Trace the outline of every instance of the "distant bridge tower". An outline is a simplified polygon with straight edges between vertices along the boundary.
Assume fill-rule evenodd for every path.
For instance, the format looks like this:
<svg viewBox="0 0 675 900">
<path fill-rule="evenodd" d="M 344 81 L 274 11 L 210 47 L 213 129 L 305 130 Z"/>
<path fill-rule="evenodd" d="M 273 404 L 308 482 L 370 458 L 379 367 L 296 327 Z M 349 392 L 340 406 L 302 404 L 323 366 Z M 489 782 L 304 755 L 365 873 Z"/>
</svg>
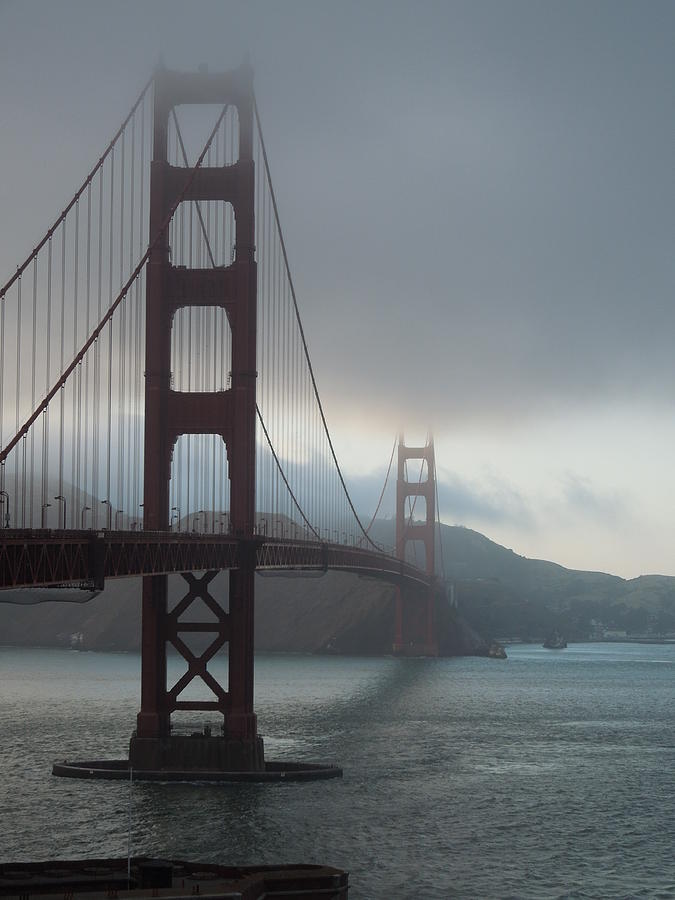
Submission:
<svg viewBox="0 0 675 900">
<path fill-rule="evenodd" d="M 407 447 L 401 434 L 398 446 L 398 469 L 396 503 L 396 552 L 399 559 L 406 560 L 408 544 L 415 542 L 415 553 L 424 551 L 424 563 L 418 559 L 418 563 L 432 579 L 435 571 L 436 480 L 433 439 L 430 435 L 424 447 Z M 417 656 L 438 656 L 438 646 L 435 624 L 435 589 L 433 584 L 428 588 L 413 592 L 411 588 L 397 588 L 395 631 L 393 650 L 395 654 Z M 406 473 L 407 460 L 418 460 L 420 464 L 420 477 L 409 482 Z M 416 498 L 424 498 L 425 510 L 420 522 L 415 520 Z M 406 515 L 406 503 L 413 497 L 411 505 L 412 514 Z"/>
<path fill-rule="evenodd" d="M 143 577 L 142 624 L 142 694 L 136 734 L 131 740 L 130 761 L 134 769 L 260 769 L 264 767 L 262 740 L 258 737 L 253 702 L 253 617 L 255 550 L 253 544 L 255 501 L 256 356 L 256 269 L 254 254 L 253 70 L 246 66 L 225 74 L 158 72 L 155 79 L 154 141 L 150 191 L 150 242 L 155 241 L 176 201 L 225 201 L 233 206 L 236 224 L 236 255 L 231 265 L 206 270 L 171 266 L 168 233 L 152 249 L 147 271 L 144 501 L 144 529 L 169 531 L 171 462 L 175 441 L 184 434 L 218 434 L 226 444 L 231 487 L 230 530 L 239 540 L 239 566 L 229 573 L 229 609 L 225 610 L 210 591 L 215 572 L 207 572 L 200 578 L 186 572 L 186 595 L 170 613 L 167 608 L 167 575 Z M 218 306 L 226 312 L 232 338 L 231 385 L 228 390 L 201 393 L 174 391 L 171 386 L 171 332 L 175 312 L 190 306 Z M 191 169 L 168 164 L 168 123 L 172 109 L 183 104 L 230 104 L 237 109 L 239 133 L 237 162 L 226 166 L 200 168 L 185 191 Z M 223 741 L 171 736 L 171 713 L 177 710 L 211 710 L 223 714 Z M 167 643 L 185 659 L 187 671 L 172 688 L 167 685 Z M 228 685 L 222 687 L 207 667 L 208 661 L 228 642 Z M 198 598 L 208 606 L 216 621 L 182 623 L 181 614 Z M 182 631 L 210 632 L 214 640 L 201 656 L 191 653 Z M 214 699 L 197 701 L 181 698 L 181 691 L 195 678 L 203 679 Z"/>
</svg>

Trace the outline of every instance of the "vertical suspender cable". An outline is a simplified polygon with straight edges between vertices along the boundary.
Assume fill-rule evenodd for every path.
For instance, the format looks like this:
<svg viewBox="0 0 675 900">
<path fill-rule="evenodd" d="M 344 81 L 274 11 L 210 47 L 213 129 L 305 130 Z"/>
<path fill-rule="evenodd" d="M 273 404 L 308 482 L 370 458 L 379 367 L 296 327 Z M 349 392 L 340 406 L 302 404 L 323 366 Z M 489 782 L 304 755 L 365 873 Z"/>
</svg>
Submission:
<svg viewBox="0 0 675 900">
<path fill-rule="evenodd" d="M 83 478 L 86 485 L 87 449 L 87 439 L 82 437 L 83 417 L 86 424 L 86 409 L 83 402 L 82 385 L 84 373 L 88 371 L 88 360 L 81 360 L 76 374 L 77 412 L 73 426 L 73 440 L 76 475 L 74 493 L 72 500 L 74 528 L 84 527 L 82 520 L 81 510 L 86 504 L 86 488 L 83 489 Z M 87 191 L 87 213 L 85 218 L 84 255 L 84 290 L 83 294 L 86 312 L 84 317 L 88 319 L 90 283 L 90 235 L 91 213 L 91 184 Z M 75 282 L 79 284 L 79 245 L 80 239 L 79 216 L 79 203 L 76 215 L 76 237 L 74 255 Z M 78 344 L 78 302 L 75 301 L 73 311 L 73 354 L 75 355 Z M 75 297 L 79 298 L 79 291 Z"/>
<path fill-rule="evenodd" d="M 21 375 L 22 371 L 22 367 L 20 363 L 21 355 L 22 319 L 22 279 L 20 275 L 17 282 L 17 327 L 16 350 L 16 365 L 17 369 L 16 382 L 15 411 L 16 415 L 15 422 L 15 431 L 18 432 L 21 420 L 20 411 Z M 19 474 L 20 464 L 18 458 L 15 467 L 15 474 L 14 489 L 15 503 L 17 511 L 15 517 L 18 525 L 19 519 L 18 513 L 19 483 Z M 25 441 L 21 443 L 25 454 Z"/>
<path fill-rule="evenodd" d="M 442 534 L 442 525 L 440 517 L 440 510 L 438 488 L 437 472 L 434 464 L 434 478 L 436 507 L 436 518 L 439 548 L 439 552 L 441 567 L 441 578 L 445 583 L 446 577 L 446 573 L 444 559 L 444 554 Z"/>
<path fill-rule="evenodd" d="M 124 507 L 127 513 L 127 522 L 129 528 L 136 515 L 136 510 L 133 504 L 132 477 L 132 472 L 134 464 L 133 454 L 134 438 L 134 405 L 136 369 L 137 361 L 132 347 L 130 355 L 129 372 L 129 397 L 125 401 L 125 417 L 128 424 L 127 429 L 127 452 L 124 467 L 124 483 L 125 487 L 124 502 Z M 129 216 L 129 267 L 133 267 L 135 187 L 136 167 L 136 115 L 131 121 L 131 154 Z M 138 292 L 135 290 L 135 303 L 128 312 L 129 326 L 131 334 L 129 341 L 133 340 L 134 310 L 138 303 Z"/>
<path fill-rule="evenodd" d="M 51 382 L 50 377 L 51 349 L 51 323 L 52 301 L 52 257 L 53 245 L 51 236 L 48 242 L 47 285 L 47 311 L 46 344 L 45 375 L 45 395 L 49 392 Z M 49 409 L 46 405 L 43 412 L 42 463 L 41 467 L 42 485 L 42 509 L 46 511 L 48 492 L 49 464 L 48 456 L 49 428 Z"/>
<path fill-rule="evenodd" d="M 66 287 L 66 221 L 64 220 L 62 227 L 61 279 L 60 328 L 60 344 L 59 373 L 63 372 L 65 363 L 65 312 L 66 296 L 65 291 Z M 60 398 L 59 432 L 58 473 L 58 495 L 64 498 L 64 416 L 65 386 L 61 389 Z M 63 527 L 67 529 L 65 501 L 64 500 Z"/>
<path fill-rule="evenodd" d="M 4 294 L 0 299 L 0 361 L 4 361 L 5 357 L 5 309 L 6 303 Z M 4 373 L 4 364 L 0 364 L 0 447 L 3 443 L 4 403 L 5 382 Z M 5 461 L 0 467 L 0 491 L 6 491 L 5 478 Z M 0 528 L 5 527 L 7 510 L 4 505 L 1 507 L 3 514 L 0 523 Z M 2 494 L 4 500 L 8 499 Z M 16 365 L 18 370 L 18 358 Z"/>
<path fill-rule="evenodd" d="M 33 271 L 33 294 L 32 317 L 32 350 L 30 359 L 30 363 L 32 371 L 31 380 L 31 407 L 35 408 L 36 384 L 36 340 L 37 318 L 37 294 L 38 272 L 38 259 L 36 255 L 34 260 Z M 30 432 L 30 474 L 29 489 L 28 493 L 29 497 L 29 527 L 33 528 L 34 488 L 34 441 L 35 433 L 33 428 Z"/>
<path fill-rule="evenodd" d="M 119 341 L 117 407 L 118 426 L 116 430 L 117 438 L 117 462 L 116 507 L 123 511 L 127 505 L 123 495 L 123 463 L 126 446 L 125 434 L 127 417 L 125 393 L 126 355 L 126 330 L 127 302 L 126 297 L 122 302 L 119 318 Z M 120 181 L 120 207 L 119 262 L 120 284 L 124 283 L 124 237 L 125 219 L 124 215 L 125 207 L 125 160 L 126 130 L 121 140 Z M 119 522 L 115 520 L 114 527 L 118 527 Z"/>
<path fill-rule="evenodd" d="M 92 505 L 92 525 L 94 529 L 98 528 L 99 500 L 100 496 L 99 473 L 99 414 L 100 406 L 96 401 L 99 395 L 100 389 L 101 345 L 100 336 L 97 336 L 94 349 L 94 358 L 93 401 L 91 411 L 93 444 L 92 455 L 92 478 L 91 483 Z M 98 211 L 98 263 L 96 273 L 97 280 L 98 312 L 98 322 L 101 318 L 102 306 L 103 230 L 103 170 L 99 174 Z M 86 403 L 89 408 L 89 381 L 87 378 L 87 392 Z"/>
<path fill-rule="evenodd" d="M 135 352 L 134 389 L 134 452 L 132 464 L 133 479 L 132 504 L 132 514 L 134 519 L 140 515 L 140 475 L 142 468 L 140 417 L 142 406 L 142 389 L 143 381 L 141 376 L 142 370 L 140 365 L 142 344 L 141 337 L 142 310 L 140 301 L 142 294 L 140 279 L 136 284 L 135 324 L 134 331 Z M 144 240 L 144 233 L 145 145 L 145 129 L 146 107 L 144 102 L 140 117 L 141 126 L 140 143 L 139 182 L 139 226 L 138 231 L 139 255 L 143 252 Z"/>
<path fill-rule="evenodd" d="M 78 503 L 86 513 L 84 507 L 89 505 L 89 418 L 89 380 L 92 369 L 88 353 L 86 358 L 80 363 L 78 373 L 77 430 L 77 492 L 79 496 Z M 91 223 L 92 185 L 87 188 L 87 234 L 85 244 L 86 263 L 85 300 L 86 305 L 85 324 L 85 334 L 89 334 L 91 323 Z M 73 312 L 73 353 L 77 352 L 78 341 L 77 336 L 77 304 Z M 84 399 L 84 442 L 82 438 L 82 378 L 85 382 Z M 80 445 L 84 443 L 83 453 L 84 463 L 80 471 Z M 84 516 L 80 514 L 79 526 L 84 528 Z M 99 347 L 94 347 L 94 364 Z M 77 233 L 77 240 L 79 245 L 79 227 Z M 91 477 L 92 494 L 94 481 Z M 92 448 L 92 462 L 95 457 Z M 77 281 L 77 264 L 75 277 Z"/>
<path fill-rule="evenodd" d="M 108 334 L 107 415 L 107 436 L 106 475 L 106 513 L 108 528 L 112 525 L 111 517 L 112 513 L 111 470 L 112 418 L 112 374 L 113 352 L 113 323 L 111 319 L 108 324 Z M 114 147 L 111 156 L 110 201 L 109 246 L 109 306 L 113 301 L 113 276 L 114 254 L 114 194 L 115 172 L 115 156 Z"/>
<path fill-rule="evenodd" d="M 72 454 L 71 469 L 75 474 L 72 480 L 73 487 L 70 504 L 74 528 L 83 527 L 79 514 L 80 508 L 86 505 L 85 495 L 81 492 L 81 461 L 82 435 L 81 431 L 82 421 L 82 392 L 83 362 L 79 362 L 74 393 L 76 408 L 76 412 L 73 416 L 72 427 L 71 456 Z M 74 294 L 72 328 L 73 338 L 73 357 L 76 353 L 78 344 L 79 258 L 79 242 L 80 236 L 79 213 L 79 199 L 75 213 L 74 270 Z M 89 254 L 89 235 L 85 238 L 86 250 L 86 265 L 85 300 L 89 289 L 89 274 L 88 270 Z M 87 189 L 89 213 L 87 220 L 87 233 L 90 226 L 90 210 L 91 184 Z"/>
</svg>

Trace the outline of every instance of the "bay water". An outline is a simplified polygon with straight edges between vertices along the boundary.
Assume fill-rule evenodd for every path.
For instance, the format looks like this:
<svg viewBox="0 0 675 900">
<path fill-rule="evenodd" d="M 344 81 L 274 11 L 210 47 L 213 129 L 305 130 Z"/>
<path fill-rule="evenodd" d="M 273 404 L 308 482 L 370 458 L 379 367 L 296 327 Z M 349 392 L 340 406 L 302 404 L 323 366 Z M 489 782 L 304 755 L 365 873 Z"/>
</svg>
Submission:
<svg viewBox="0 0 675 900">
<path fill-rule="evenodd" d="M 352 898 L 434 898 L 675 897 L 675 645 L 579 644 L 557 652 L 530 645 L 510 645 L 506 661 L 473 658 L 415 660 L 260 654 L 256 659 L 256 708 L 268 758 L 338 763 L 345 778 L 313 783 L 206 785 L 76 781 L 51 776 L 54 759 L 124 758 L 139 704 L 140 658 L 136 654 L 0 648 L 0 861 L 127 855 L 130 809 L 132 853 L 236 864 L 310 862 L 330 864 L 349 870 Z"/>
</svg>

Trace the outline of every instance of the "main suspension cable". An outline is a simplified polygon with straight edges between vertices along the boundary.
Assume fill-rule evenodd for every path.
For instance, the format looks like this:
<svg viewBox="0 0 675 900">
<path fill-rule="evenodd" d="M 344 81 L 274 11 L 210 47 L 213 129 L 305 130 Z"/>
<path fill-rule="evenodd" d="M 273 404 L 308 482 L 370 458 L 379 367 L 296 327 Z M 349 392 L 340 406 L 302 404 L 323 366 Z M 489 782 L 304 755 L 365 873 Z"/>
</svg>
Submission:
<svg viewBox="0 0 675 900">
<path fill-rule="evenodd" d="M 396 449 L 398 438 L 399 437 L 395 436 L 388 466 L 383 487 L 373 516 L 365 532 L 368 533 L 375 521 L 381 505 L 387 486 L 392 466 L 394 455 Z"/>
<path fill-rule="evenodd" d="M 382 552 L 382 548 L 371 539 L 363 525 L 356 511 L 347 487 L 335 452 L 319 393 L 300 315 L 294 283 L 292 277 L 275 194 L 273 187 L 267 153 L 263 135 L 257 103 L 254 96 L 253 105 L 254 113 L 264 161 L 266 176 L 278 232 L 279 240 L 291 294 L 296 319 L 310 376 L 313 391 L 318 407 L 321 420 L 335 468 L 350 508 L 358 526 L 366 539 L 377 551 Z"/>
<path fill-rule="evenodd" d="M 320 542 L 322 540 L 319 534 L 308 519 L 301 507 L 290 485 L 279 460 L 267 430 L 260 409 L 256 403 L 256 412 L 261 426 L 276 465 L 292 500 L 307 526 L 317 538 Z"/>
<path fill-rule="evenodd" d="M 54 223 L 24 262 L 16 270 L 9 280 L 0 290 L 1 299 L 33 261 L 41 250 L 49 241 L 58 227 L 65 219 L 70 211 L 75 205 L 98 173 L 139 106 L 142 102 L 148 90 L 154 81 L 154 73 L 148 80 L 130 111 L 108 145 L 104 152 L 79 189 Z"/>
<path fill-rule="evenodd" d="M 226 113 L 228 107 L 225 105 L 194 167 L 191 171 L 180 194 L 165 218 L 156 235 L 150 242 L 141 259 L 87 341 L 51 390 L 35 409 L 8 444 L 0 452 L 0 464 L 4 462 L 8 455 L 28 432 L 41 413 L 45 412 L 50 402 L 65 385 L 71 375 L 92 345 L 97 341 L 102 331 L 109 321 L 148 261 L 150 255 L 164 235 L 176 210 L 186 195 L 204 159 L 213 139 Z"/>
</svg>

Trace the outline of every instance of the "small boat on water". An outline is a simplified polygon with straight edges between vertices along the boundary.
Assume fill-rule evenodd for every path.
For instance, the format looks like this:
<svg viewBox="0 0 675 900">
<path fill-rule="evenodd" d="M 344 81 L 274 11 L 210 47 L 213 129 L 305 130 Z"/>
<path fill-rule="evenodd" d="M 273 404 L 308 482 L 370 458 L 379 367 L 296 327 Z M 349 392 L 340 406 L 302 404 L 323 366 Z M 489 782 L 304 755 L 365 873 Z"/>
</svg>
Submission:
<svg viewBox="0 0 675 900">
<path fill-rule="evenodd" d="M 555 630 L 548 635 L 543 644 L 543 647 L 547 649 L 563 649 L 567 647 L 567 642 L 563 636 L 556 630 Z"/>
<path fill-rule="evenodd" d="M 492 641 L 489 647 L 488 652 L 488 657 L 496 659 L 507 659 L 507 654 L 504 648 L 500 643 L 496 641 Z"/>
</svg>

